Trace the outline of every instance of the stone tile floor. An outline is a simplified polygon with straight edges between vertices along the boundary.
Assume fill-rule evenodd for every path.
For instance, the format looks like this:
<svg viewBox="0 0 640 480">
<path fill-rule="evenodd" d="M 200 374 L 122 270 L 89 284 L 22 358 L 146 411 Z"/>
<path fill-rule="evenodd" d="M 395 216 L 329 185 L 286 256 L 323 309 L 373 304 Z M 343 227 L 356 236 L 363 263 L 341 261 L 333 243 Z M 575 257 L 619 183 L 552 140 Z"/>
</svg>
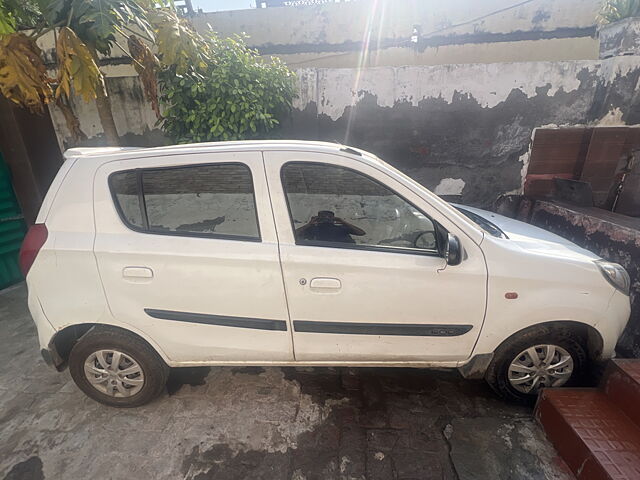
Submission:
<svg viewBox="0 0 640 480">
<path fill-rule="evenodd" d="M 496 399 L 482 381 L 464 381 L 456 372 L 401 369 L 350 369 L 236 368 L 184 369 L 173 371 L 166 394 L 152 404 L 133 410 L 108 408 L 86 398 L 74 385 L 67 371 L 59 374 L 45 366 L 39 355 L 35 330 L 26 308 L 26 290 L 23 284 L 0 293 L 0 478 L 9 479 L 243 479 L 288 480 L 335 479 L 531 479 L 563 480 L 572 478 L 532 418 L 530 409 L 513 406 Z"/>
</svg>

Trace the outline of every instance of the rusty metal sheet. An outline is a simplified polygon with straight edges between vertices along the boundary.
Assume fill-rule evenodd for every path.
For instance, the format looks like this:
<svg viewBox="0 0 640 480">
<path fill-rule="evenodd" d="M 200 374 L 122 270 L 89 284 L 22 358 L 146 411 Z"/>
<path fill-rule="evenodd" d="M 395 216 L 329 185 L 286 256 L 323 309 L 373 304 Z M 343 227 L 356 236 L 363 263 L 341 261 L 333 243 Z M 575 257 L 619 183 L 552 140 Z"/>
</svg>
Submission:
<svg viewBox="0 0 640 480">
<path fill-rule="evenodd" d="M 558 173 L 579 175 L 585 160 L 593 128 L 586 128 L 570 128 L 546 129 L 537 129 L 533 140 L 528 174 L 551 174 Z"/>
<path fill-rule="evenodd" d="M 625 154 L 625 145 L 627 141 L 629 127 L 603 127 L 594 129 L 580 180 L 588 182 L 592 185 L 595 206 L 610 210 L 612 201 L 611 192 L 615 183 L 617 170 L 621 160 Z"/>
<path fill-rule="evenodd" d="M 584 127 L 572 127 L 568 128 L 562 128 L 536 129 L 531 148 L 530 160 L 525 181 L 525 195 L 536 197 L 552 196 L 555 190 L 554 178 L 573 179 L 579 178 L 587 153 L 593 129 Z"/>
</svg>

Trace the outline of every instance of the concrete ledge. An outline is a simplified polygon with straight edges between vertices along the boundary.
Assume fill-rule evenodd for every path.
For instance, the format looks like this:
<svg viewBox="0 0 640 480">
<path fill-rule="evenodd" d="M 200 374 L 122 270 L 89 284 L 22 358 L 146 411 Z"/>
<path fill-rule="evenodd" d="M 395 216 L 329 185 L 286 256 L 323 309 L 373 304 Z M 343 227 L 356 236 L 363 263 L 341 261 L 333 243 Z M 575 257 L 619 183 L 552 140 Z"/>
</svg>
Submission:
<svg viewBox="0 0 640 480">
<path fill-rule="evenodd" d="M 604 59 L 616 56 L 629 55 L 640 55 L 640 17 L 626 19 L 601 27 L 599 31 L 600 45 L 600 58 Z"/>
</svg>

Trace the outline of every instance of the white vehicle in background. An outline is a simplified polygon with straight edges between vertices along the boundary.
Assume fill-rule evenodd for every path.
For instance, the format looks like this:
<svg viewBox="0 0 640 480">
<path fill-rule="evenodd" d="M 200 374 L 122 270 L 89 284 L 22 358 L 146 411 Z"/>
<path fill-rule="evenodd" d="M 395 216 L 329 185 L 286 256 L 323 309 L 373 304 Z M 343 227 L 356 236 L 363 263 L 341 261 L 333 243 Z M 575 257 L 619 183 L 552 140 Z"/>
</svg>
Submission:
<svg viewBox="0 0 640 480">
<path fill-rule="evenodd" d="M 36 222 L 29 231 L 20 256 L 29 291 L 29 307 L 38 330 L 42 354 L 47 363 L 61 369 L 68 364 L 75 383 L 91 398 L 112 406 L 138 406 L 150 401 L 164 389 L 169 367 L 235 365 L 456 367 L 465 377 L 485 378 L 502 397 L 522 401 L 533 399 L 540 389 L 578 382 L 589 362 L 609 359 L 630 315 L 629 278 L 624 269 L 541 229 L 485 211 L 451 205 L 369 153 L 334 144 L 278 141 L 217 143 L 143 149 L 73 149 L 66 152 L 66 160 L 48 192 Z"/>
</svg>

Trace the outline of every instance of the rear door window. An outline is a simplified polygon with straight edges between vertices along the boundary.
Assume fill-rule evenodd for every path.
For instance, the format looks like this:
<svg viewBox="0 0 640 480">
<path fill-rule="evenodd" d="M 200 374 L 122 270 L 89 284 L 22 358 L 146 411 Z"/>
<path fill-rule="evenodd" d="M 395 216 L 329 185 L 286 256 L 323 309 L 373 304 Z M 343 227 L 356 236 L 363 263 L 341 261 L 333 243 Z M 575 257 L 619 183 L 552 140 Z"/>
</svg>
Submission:
<svg viewBox="0 0 640 480">
<path fill-rule="evenodd" d="M 223 164 L 147 169 L 113 173 L 110 178 L 111 190 L 122 220 L 134 229 L 158 234 L 215 237 L 255 240 L 260 238 L 251 170 L 244 164 L 230 163 Z"/>
</svg>

